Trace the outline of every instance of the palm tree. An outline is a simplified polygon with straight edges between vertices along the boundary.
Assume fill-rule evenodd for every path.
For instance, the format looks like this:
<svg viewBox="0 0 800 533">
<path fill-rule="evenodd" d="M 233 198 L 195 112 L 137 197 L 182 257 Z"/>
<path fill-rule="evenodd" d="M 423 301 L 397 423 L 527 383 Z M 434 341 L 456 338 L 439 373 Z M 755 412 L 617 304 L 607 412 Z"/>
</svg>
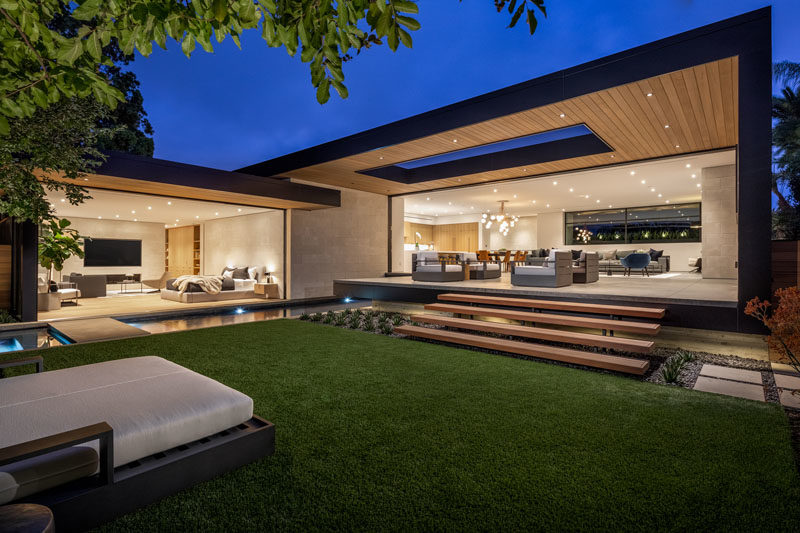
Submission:
<svg viewBox="0 0 800 533">
<path fill-rule="evenodd" d="M 776 232 L 784 238 L 797 239 L 800 235 L 800 64 L 786 61 L 774 64 L 775 79 L 786 84 L 780 95 L 773 97 L 772 115 L 774 120 L 773 128 L 774 164 L 775 170 L 772 177 L 772 189 L 778 200 L 778 209 L 776 215 Z"/>
</svg>

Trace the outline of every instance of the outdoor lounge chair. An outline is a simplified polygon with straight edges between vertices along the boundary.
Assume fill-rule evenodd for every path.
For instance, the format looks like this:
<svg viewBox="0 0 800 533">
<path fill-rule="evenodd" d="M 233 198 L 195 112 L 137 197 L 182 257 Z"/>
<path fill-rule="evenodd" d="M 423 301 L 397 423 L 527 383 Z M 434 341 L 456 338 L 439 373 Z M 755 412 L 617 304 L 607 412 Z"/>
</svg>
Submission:
<svg viewBox="0 0 800 533">
<path fill-rule="evenodd" d="M 422 251 L 412 254 L 412 280 L 417 281 L 439 282 L 462 281 L 466 279 L 466 265 L 456 260 L 440 259 L 438 252 L 432 251 Z"/>
<path fill-rule="evenodd" d="M 142 284 L 151 288 L 161 290 L 165 289 L 167 280 L 177 277 L 169 271 L 165 271 L 160 278 L 156 279 L 143 279 L 141 282 Z"/>
<path fill-rule="evenodd" d="M 572 255 L 570 251 L 565 251 L 551 250 L 550 254 L 542 266 L 522 265 L 511 264 L 511 284 L 521 286 L 552 287 L 560 287 L 569 285 L 573 283 L 572 262 Z"/>
<path fill-rule="evenodd" d="M 469 275 L 470 279 L 482 280 L 487 279 L 495 279 L 501 277 L 501 268 L 499 263 L 488 260 L 479 261 L 477 253 L 462 253 L 459 258 L 461 262 L 466 264 L 469 269 Z"/>
<path fill-rule="evenodd" d="M 573 276 L 573 283 L 591 283 L 599 281 L 599 254 L 595 252 L 581 252 L 578 260 L 574 263 L 572 268 Z"/>
<path fill-rule="evenodd" d="M 42 373 L 42 357 L 0 362 L 0 368 L 25 364 L 37 364 L 37 373 L 0 379 L 0 419 L 4 420 L 0 438 L 0 503 L 38 503 L 52 508 L 58 532 L 87 529 L 274 452 L 274 425 L 253 415 L 253 402 L 248 396 L 167 360 L 153 356 L 129 358 Z"/>
</svg>

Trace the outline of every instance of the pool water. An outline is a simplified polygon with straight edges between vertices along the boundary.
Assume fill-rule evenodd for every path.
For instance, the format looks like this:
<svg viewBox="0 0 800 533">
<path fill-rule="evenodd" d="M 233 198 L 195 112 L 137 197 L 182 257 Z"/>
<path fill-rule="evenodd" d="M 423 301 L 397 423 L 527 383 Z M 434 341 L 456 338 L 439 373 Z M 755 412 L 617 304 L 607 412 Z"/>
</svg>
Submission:
<svg viewBox="0 0 800 533">
<path fill-rule="evenodd" d="M 0 353 L 5 353 L 31 349 L 45 348 L 64 345 L 70 343 L 65 339 L 61 338 L 57 333 L 47 328 L 33 328 L 31 329 L 10 331 L 6 333 L 0 333 Z"/>
</svg>

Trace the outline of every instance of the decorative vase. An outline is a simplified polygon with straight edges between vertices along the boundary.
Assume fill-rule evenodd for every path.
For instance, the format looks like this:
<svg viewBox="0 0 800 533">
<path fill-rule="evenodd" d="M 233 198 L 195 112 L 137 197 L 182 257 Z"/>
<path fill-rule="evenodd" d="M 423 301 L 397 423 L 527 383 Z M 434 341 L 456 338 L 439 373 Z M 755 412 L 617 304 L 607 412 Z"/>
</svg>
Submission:
<svg viewBox="0 0 800 533">
<path fill-rule="evenodd" d="M 58 284 L 54 281 L 50 281 L 49 288 L 49 292 L 53 293 L 58 292 Z"/>
</svg>

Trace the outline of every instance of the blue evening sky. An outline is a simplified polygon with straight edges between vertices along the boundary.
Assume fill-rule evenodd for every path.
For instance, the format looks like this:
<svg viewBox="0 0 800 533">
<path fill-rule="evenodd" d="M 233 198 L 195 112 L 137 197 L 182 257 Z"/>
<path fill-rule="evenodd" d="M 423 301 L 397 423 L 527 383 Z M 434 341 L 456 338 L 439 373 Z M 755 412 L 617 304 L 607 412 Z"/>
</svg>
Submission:
<svg viewBox="0 0 800 533">
<path fill-rule="evenodd" d="M 155 129 L 155 157 L 224 169 L 233 169 L 315 145 L 607 55 L 767 5 L 763 0 L 548 0 L 549 19 L 541 20 L 536 34 L 530 37 L 523 20 L 515 29 L 507 29 L 508 15 L 496 13 L 491 0 L 421 0 L 419 17 L 423 28 L 413 33 L 414 49 L 401 47 L 394 54 L 385 46 L 371 48 L 344 66 L 350 97 L 343 101 L 334 93 L 326 105 L 317 104 L 307 65 L 278 49 L 268 48 L 255 29 L 244 36 L 241 52 L 229 39 L 212 54 L 198 51 L 188 60 L 175 42 L 169 42 L 167 52 L 157 48 L 149 58 L 138 57 L 131 65 L 141 82 L 145 108 Z M 800 41 L 797 36 L 800 14 L 800 0 L 776 0 L 773 4 L 773 59 L 800 61 Z"/>
</svg>

